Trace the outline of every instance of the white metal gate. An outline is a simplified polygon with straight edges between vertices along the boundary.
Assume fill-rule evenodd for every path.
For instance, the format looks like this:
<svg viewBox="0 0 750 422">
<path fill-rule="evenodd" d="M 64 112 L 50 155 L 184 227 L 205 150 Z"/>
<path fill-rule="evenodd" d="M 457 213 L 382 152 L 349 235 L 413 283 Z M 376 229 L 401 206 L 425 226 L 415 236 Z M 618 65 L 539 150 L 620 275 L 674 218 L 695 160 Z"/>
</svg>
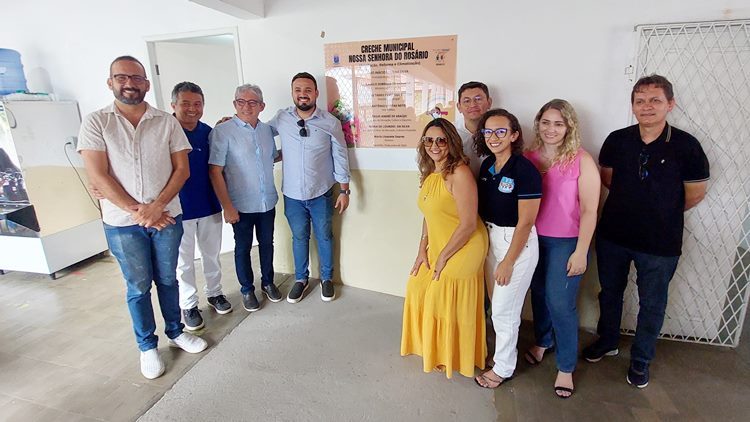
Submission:
<svg viewBox="0 0 750 422">
<path fill-rule="evenodd" d="M 638 38 L 638 50 L 635 67 L 635 78 L 654 73 L 666 76 L 674 84 L 676 105 L 669 118 L 670 123 L 696 136 L 702 144 L 711 165 L 711 178 L 706 199 L 685 215 L 685 228 L 682 258 L 670 287 L 669 303 L 661 337 L 677 340 L 715 344 L 734 347 L 738 345 L 749 297 L 750 255 L 750 20 L 646 25 L 636 27 Z M 637 292 L 632 278 L 626 293 L 622 325 L 624 331 L 632 333 L 635 327 L 638 308 Z"/>
</svg>

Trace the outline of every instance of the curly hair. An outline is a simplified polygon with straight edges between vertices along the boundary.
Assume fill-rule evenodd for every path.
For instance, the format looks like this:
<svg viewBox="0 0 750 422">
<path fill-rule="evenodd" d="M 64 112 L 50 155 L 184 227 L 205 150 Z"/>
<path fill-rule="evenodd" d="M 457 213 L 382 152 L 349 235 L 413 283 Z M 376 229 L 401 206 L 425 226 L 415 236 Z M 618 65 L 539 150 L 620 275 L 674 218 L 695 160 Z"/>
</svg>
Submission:
<svg viewBox="0 0 750 422">
<path fill-rule="evenodd" d="M 473 148 L 479 157 L 493 155 L 486 143 L 485 138 L 480 130 L 485 129 L 486 123 L 491 117 L 504 117 L 508 119 L 510 123 L 510 131 L 509 136 L 514 133 L 518 133 L 517 139 L 511 143 L 511 153 L 517 155 L 522 153 L 524 144 L 522 129 L 518 120 L 513 114 L 504 109 L 491 109 L 484 113 L 478 123 L 477 130 L 473 136 Z"/>
<path fill-rule="evenodd" d="M 449 121 L 443 118 L 438 118 L 431 121 L 425 126 L 417 146 L 418 158 L 418 165 L 420 173 L 420 187 L 428 176 L 434 172 L 436 167 L 433 159 L 429 156 L 421 139 L 426 134 L 427 130 L 433 127 L 437 127 L 441 129 L 447 138 L 448 144 L 448 153 L 446 157 L 446 162 L 442 170 L 442 175 L 444 179 L 449 175 L 453 173 L 460 164 L 468 164 L 469 160 L 464 153 L 461 139 L 454 125 Z"/>
<path fill-rule="evenodd" d="M 535 137 L 533 142 L 529 149 L 533 151 L 539 150 L 544 146 L 539 131 L 539 123 L 543 115 L 547 110 L 552 109 L 559 111 L 563 118 L 566 128 L 566 133 L 562 143 L 558 148 L 555 155 L 550 164 L 551 167 L 559 163 L 563 168 L 572 162 L 581 146 L 581 142 L 578 119 L 575 111 L 571 104 L 564 100 L 560 99 L 553 99 L 544 105 L 537 114 L 534 120 L 534 129 Z"/>
</svg>

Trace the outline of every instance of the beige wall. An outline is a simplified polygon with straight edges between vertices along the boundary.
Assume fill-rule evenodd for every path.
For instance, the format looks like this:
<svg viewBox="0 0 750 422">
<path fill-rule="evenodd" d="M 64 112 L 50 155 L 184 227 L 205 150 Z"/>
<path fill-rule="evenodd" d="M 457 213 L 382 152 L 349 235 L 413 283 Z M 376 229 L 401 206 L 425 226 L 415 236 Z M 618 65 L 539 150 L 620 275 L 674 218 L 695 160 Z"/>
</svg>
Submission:
<svg viewBox="0 0 750 422">
<path fill-rule="evenodd" d="M 353 170 L 351 185 L 352 193 L 349 208 L 340 216 L 336 213 L 334 217 L 335 248 L 334 253 L 335 279 L 348 285 L 400 296 L 404 296 L 407 277 L 415 258 L 421 229 L 421 215 L 416 204 L 418 188 L 418 173 L 402 171 L 369 171 Z M 283 213 L 283 200 L 280 200 L 277 209 L 275 240 L 275 268 L 277 272 L 294 273 L 291 245 L 291 233 Z M 311 262 L 311 276 L 316 277 L 320 276 L 316 250 L 311 246 L 313 258 Z M 280 186 L 280 170 L 277 170 L 277 186 Z"/>
<path fill-rule="evenodd" d="M 347 285 L 404 297 L 406 280 L 416 255 L 421 229 L 422 216 L 416 204 L 418 189 L 418 172 L 396 171 L 352 170 L 352 194 L 349 209 L 342 215 L 334 215 L 335 248 L 334 252 L 335 280 Z M 283 198 L 277 207 L 275 239 L 275 254 L 274 265 L 277 272 L 294 273 L 290 230 L 283 213 Z M 582 327 L 594 328 L 598 317 L 596 269 L 594 262 L 584 278 L 579 299 L 579 312 Z M 319 277 L 319 269 L 314 242 L 311 242 L 311 277 Z M 530 306 L 526 303 L 524 319 L 531 319 Z M 281 186 L 281 170 L 276 169 L 276 185 Z"/>
</svg>

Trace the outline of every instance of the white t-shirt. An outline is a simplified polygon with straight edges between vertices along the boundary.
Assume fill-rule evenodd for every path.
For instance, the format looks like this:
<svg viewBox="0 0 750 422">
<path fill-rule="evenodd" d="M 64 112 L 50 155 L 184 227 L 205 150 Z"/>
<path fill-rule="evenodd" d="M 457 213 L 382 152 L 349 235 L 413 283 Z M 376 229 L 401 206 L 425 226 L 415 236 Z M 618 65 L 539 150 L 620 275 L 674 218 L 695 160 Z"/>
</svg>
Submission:
<svg viewBox="0 0 750 422">
<path fill-rule="evenodd" d="M 465 128 L 465 122 L 462 115 L 458 114 L 455 126 L 462 140 L 463 147 L 463 151 L 470 161 L 469 165 L 473 173 L 475 178 L 478 177 L 480 167 L 484 157 L 479 157 L 474 150 L 473 145 L 473 134 Z"/>
</svg>

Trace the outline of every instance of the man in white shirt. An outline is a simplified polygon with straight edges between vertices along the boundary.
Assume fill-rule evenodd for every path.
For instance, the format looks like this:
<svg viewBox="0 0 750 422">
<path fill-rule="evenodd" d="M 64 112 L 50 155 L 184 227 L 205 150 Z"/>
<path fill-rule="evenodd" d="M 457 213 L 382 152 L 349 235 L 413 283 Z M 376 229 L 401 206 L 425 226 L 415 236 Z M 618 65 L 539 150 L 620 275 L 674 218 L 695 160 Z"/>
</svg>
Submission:
<svg viewBox="0 0 750 422">
<path fill-rule="evenodd" d="M 478 123 L 484 113 L 491 108 L 492 103 L 492 99 L 489 95 L 488 87 L 482 82 L 471 81 L 463 84 L 458 91 L 459 102 L 457 108 L 463 117 L 456 120 L 456 127 L 462 139 L 464 153 L 470 158 L 470 167 L 475 177 L 478 175 L 482 157 L 479 157 L 474 150 L 472 136 L 476 132 Z"/>
<path fill-rule="evenodd" d="M 176 269 L 179 245 L 183 234 L 181 205 L 177 195 L 189 175 L 188 153 L 191 148 L 181 126 L 173 116 L 150 106 L 143 100 L 150 87 L 143 65 L 133 56 L 120 56 L 112 62 L 107 83 L 115 97 L 115 102 L 86 116 L 81 126 L 78 149 L 83 159 L 92 188 L 100 193 L 105 232 L 110 250 L 118 261 L 126 283 L 128 307 L 140 352 L 141 373 L 150 380 L 163 374 L 165 366 L 157 351 L 158 340 L 150 293 L 152 282 L 156 284 L 161 312 L 165 321 L 165 332 L 171 345 L 192 353 L 199 353 L 207 348 L 207 341 L 188 333 L 183 333 L 179 304 L 179 296 Z"/>
</svg>

